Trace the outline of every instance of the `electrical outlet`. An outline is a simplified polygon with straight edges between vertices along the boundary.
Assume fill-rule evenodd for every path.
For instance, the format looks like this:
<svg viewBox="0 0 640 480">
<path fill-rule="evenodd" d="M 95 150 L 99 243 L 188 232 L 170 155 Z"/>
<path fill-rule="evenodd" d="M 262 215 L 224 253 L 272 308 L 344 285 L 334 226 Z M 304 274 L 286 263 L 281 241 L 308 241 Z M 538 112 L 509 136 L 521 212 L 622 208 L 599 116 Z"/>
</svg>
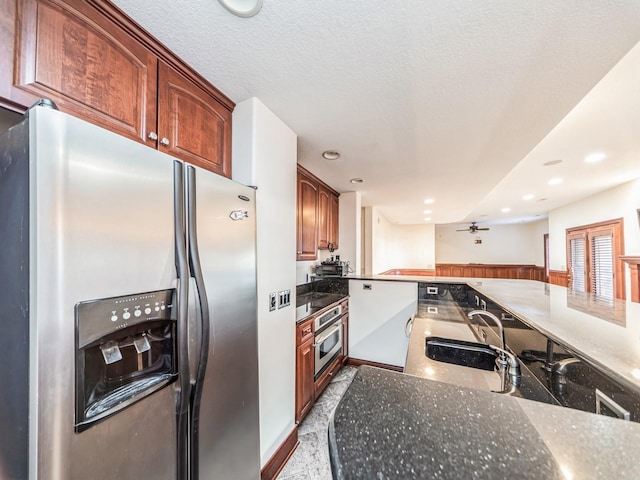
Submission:
<svg viewBox="0 0 640 480">
<path fill-rule="evenodd" d="M 277 293 L 273 292 L 269 294 L 269 311 L 273 311 L 276 310 L 276 294 Z"/>
<path fill-rule="evenodd" d="M 291 297 L 290 290 L 285 290 L 278 292 L 279 301 L 278 302 L 278 309 L 285 307 L 289 305 L 291 301 Z"/>
</svg>

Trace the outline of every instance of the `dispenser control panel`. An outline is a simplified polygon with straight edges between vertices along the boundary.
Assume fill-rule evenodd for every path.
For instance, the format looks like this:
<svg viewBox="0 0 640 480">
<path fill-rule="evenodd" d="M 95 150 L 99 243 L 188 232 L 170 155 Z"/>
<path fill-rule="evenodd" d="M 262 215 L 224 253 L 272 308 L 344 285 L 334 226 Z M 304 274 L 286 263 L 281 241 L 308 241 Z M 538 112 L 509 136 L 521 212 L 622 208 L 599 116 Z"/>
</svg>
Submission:
<svg viewBox="0 0 640 480">
<path fill-rule="evenodd" d="M 132 295 L 85 301 L 77 303 L 75 307 L 76 322 L 78 338 L 78 347 L 81 348 L 99 339 L 112 332 L 134 325 L 145 322 L 159 320 L 176 320 L 175 310 L 173 302 L 175 289 L 169 289 Z"/>
</svg>

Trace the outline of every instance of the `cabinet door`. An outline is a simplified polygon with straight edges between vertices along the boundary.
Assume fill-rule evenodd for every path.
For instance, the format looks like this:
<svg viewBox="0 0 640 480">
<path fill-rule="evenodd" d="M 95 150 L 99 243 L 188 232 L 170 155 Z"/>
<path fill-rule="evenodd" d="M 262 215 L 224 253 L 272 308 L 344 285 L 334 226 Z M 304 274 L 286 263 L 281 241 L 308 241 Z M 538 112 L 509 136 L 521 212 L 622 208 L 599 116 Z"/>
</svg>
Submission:
<svg viewBox="0 0 640 480">
<path fill-rule="evenodd" d="M 43 97 L 53 100 L 62 110 L 143 143 L 147 143 L 147 135 L 156 128 L 157 59 L 152 53 L 108 19 L 97 12 L 84 0 L 21 0 L 17 2 L 16 20 L 13 45 L 15 49 L 12 62 L 2 59 L 8 68 L 0 71 L 0 95 L 9 100 L 2 103 L 26 107 Z M 3 41 L 6 32 L 3 26 Z"/>
<path fill-rule="evenodd" d="M 297 190 L 297 260 L 317 260 L 318 198 L 318 192 L 319 186 L 314 180 L 298 171 Z"/>
<path fill-rule="evenodd" d="M 339 199 L 337 195 L 320 184 L 318 192 L 318 249 L 338 249 Z"/>
<path fill-rule="evenodd" d="M 158 120 L 159 150 L 198 166 L 230 178 L 231 174 L 231 111 L 221 104 L 211 93 L 204 90 L 177 71 L 160 61 L 158 80 Z"/>
<path fill-rule="evenodd" d="M 314 376 L 314 357 L 313 336 L 311 338 L 297 347 L 296 360 L 296 409 L 295 416 L 296 422 L 300 422 L 312 407 L 315 393 Z"/>
<path fill-rule="evenodd" d="M 318 249 L 328 249 L 331 241 L 330 221 L 331 205 L 331 198 L 332 194 L 320 184 L 318 191 Z"/>
<path fill-rule="evenodd" d="M 349 352 L 349 347 L 348 349 L 349 341 L 349 316 L 347 312 L 342 318 L 342 327 L 343 331 L 342 334 L 343 339 L 342 354 L 344 358 L 344 364 L 348 360 Z"/>
<path fill-rule="evenodd" d="M 329 201 L 329 241 L 332 245 L 333 249 L 339 249 L 339 198 L 336 194 L 331 194 Z"/>
</svg>

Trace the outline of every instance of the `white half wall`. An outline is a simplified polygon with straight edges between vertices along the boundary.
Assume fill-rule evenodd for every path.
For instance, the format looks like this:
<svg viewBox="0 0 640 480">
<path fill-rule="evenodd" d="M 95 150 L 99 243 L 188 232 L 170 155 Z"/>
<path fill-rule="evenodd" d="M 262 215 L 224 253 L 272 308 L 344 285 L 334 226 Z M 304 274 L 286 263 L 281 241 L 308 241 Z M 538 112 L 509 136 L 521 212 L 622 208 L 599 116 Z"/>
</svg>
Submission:
<svg viewBox="0 0 640 480">
<path fill-rule="evenodd" d="M 297 135 L 256 98 L 252 98 L 236 105 L 233 115 L 232 171 L 234 180 L 244 184 L 258 186 L 256 193 L 258 326 L 261 466 L 265 464 L 294 428 L 295 392 L 295 318 L 296 266 L 295 258 L 296 240 L 296 187 Z M 291 289 L 291 306 L 268 312 L 268 294 L 286 289 Z"/>
<path fill-rule="evenodd" d="M 481 231 L 474 234 L 456 231 L 466 227 L 458 224 L 437 225 L 435 233 L 436 241 L 436 263 L 472 263 L 495 264 L 522 264 L 544 266 L 544 251 L 543 236 L 547 231 L 547 220 L 543 221 L 525 224 L 507 225 L 491 225 L 489 231 Z M 481 243 L 474 242 L 481 239 Z"/>
<path fill-rule="evenodd" d="M 624 235 L 625 255 L 640 255 L 640 221 L 638 211 L 640 207 L 640 178 L 549 212 L 550 269 L 555 270 L 566 271 L 567 262 L 566 257 L 566 229 L 619 218 L 623 218 L 624 226 Z M 628 267 L 625 267 L 626 283 L 626 296 L 630 299 L 630 275 Z"/>
</svg>

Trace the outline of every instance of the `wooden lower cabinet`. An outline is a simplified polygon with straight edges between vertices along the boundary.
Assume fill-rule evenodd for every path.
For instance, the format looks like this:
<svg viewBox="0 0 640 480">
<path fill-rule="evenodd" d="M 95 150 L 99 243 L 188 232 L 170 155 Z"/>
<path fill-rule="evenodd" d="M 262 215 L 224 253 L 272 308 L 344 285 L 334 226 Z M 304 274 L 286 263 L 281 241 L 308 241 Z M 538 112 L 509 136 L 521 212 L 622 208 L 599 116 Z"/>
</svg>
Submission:
<svg viewBox="0 0 640 480">
<path fill-rule="evenodd" d="M 349 341 L 349 322 L 348 305 L 348 301 L 342 303 L 342 313 L 343 311 L 342 324 L 343 343 L 342 354 L 343 359 L 342 362 L 344 366 L 348 362 L 349 354 L 349 347 L 348 349 Z"/>
<path fill-rule="evenodd" d="M 296 424 L 300 422 L 312 407 L 315 400 L 314 369 L 314 345 L 313 325 L 312 320 L 308 320 L 297 326 L 296 339 L 297 337 L 296 358 L 296 388 L 295 411 L 295 418 Z"/>
<path fill-rule="evenodd" d="M 296 377 L 295 400 L 295 420 L 297 424 L 304 418 L 323 391 L 335 376 L 346 361 L 348 349 L 348 299 L 341 303 L 343 315 L 340 319 L 342 326 L 342 350 L 315 380 L 314 319 L 337 305 L 331 305 L 317 315 L 306 320 L 296 326 Z"/>
</svg>

